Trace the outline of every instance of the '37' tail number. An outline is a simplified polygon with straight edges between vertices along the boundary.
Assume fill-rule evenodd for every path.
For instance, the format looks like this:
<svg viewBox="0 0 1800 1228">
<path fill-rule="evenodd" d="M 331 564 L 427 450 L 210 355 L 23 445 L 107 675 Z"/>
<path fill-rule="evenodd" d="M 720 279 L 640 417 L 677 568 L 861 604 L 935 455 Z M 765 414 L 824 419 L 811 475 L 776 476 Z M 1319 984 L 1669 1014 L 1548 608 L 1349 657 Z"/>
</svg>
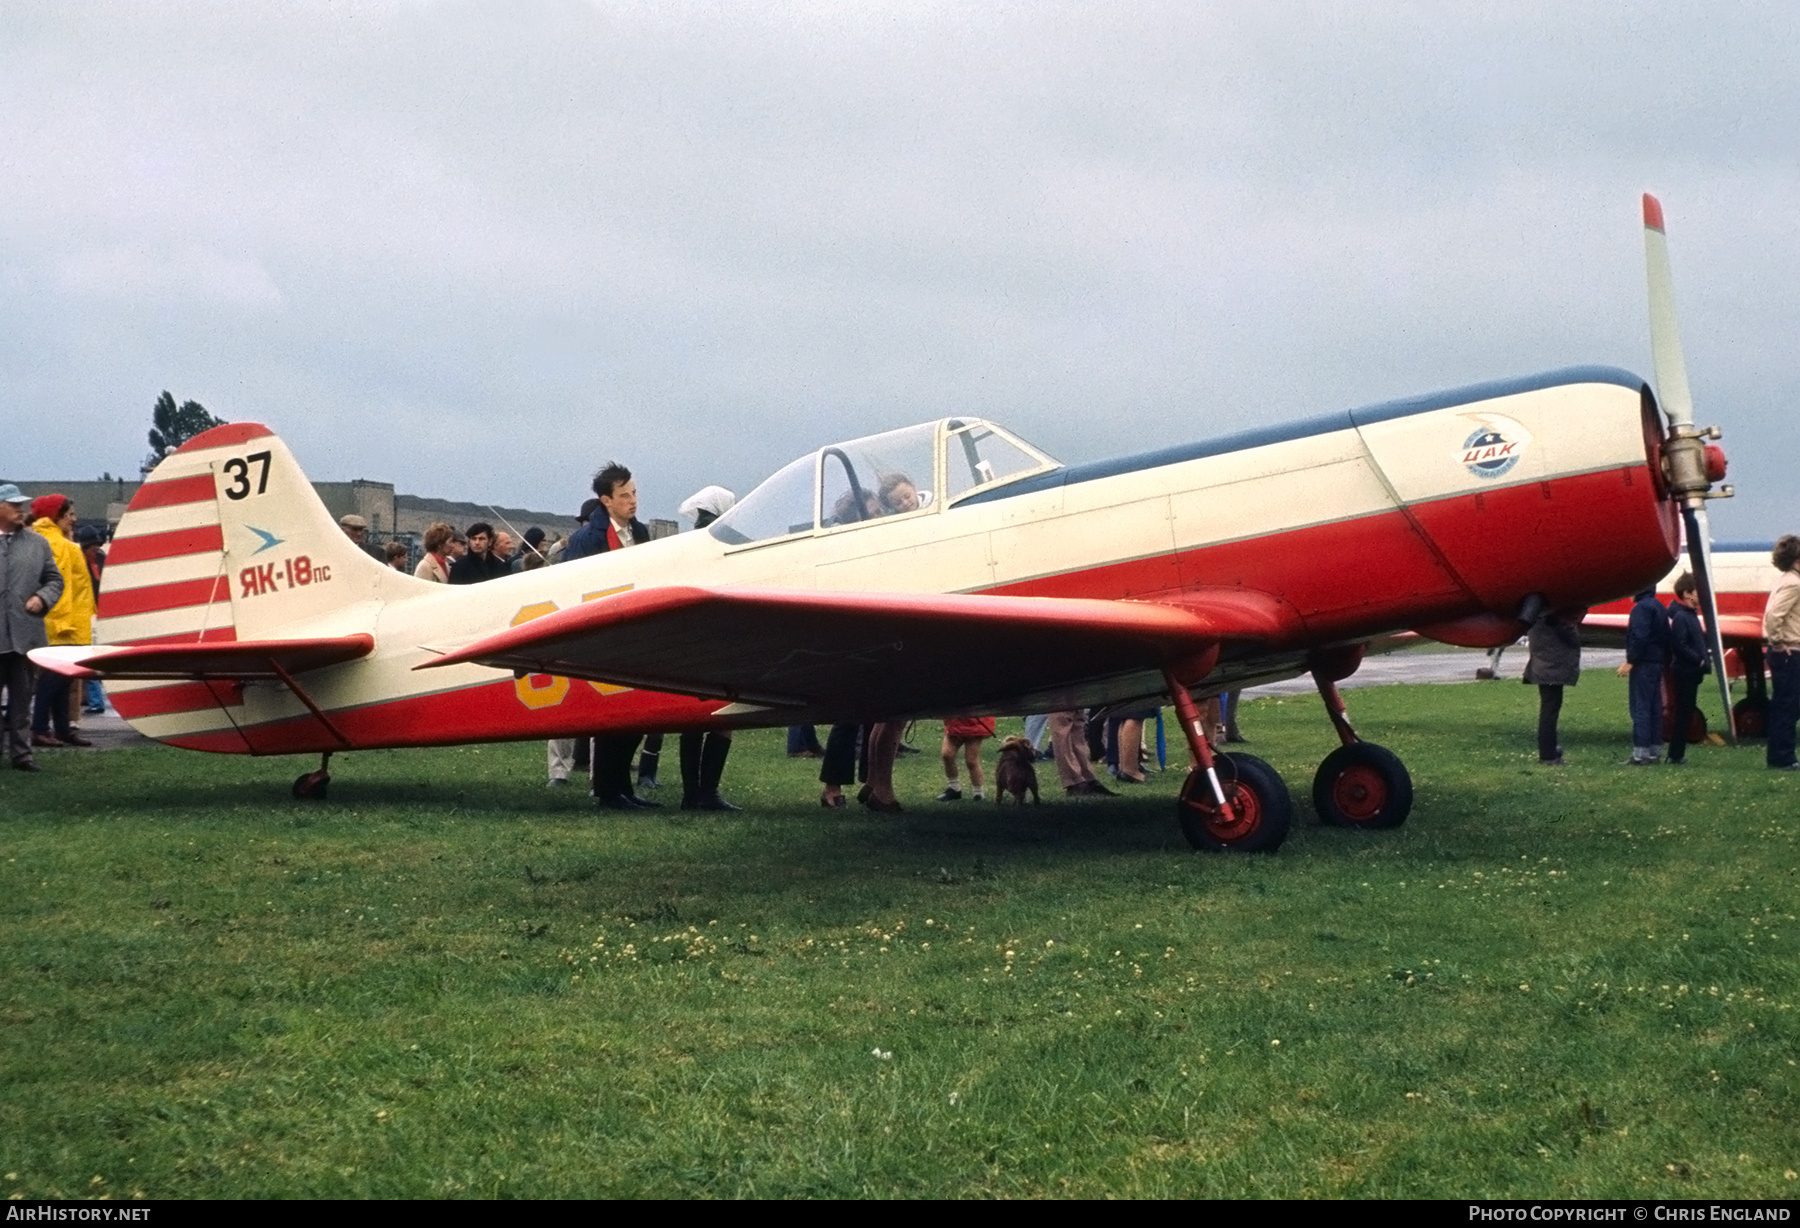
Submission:
<svg viewBox="0 0 1800 1228">
<path fill-rule="evenodd" d="M 327 582 L 332 578 L 328 565 L 312 563 L 308 556 L 302 555 L 287 560 L 243 568 L 240 572 L 241 598 L 249 598 L 277 591 L 281 588 L 292 588 Z"/>
</svg>

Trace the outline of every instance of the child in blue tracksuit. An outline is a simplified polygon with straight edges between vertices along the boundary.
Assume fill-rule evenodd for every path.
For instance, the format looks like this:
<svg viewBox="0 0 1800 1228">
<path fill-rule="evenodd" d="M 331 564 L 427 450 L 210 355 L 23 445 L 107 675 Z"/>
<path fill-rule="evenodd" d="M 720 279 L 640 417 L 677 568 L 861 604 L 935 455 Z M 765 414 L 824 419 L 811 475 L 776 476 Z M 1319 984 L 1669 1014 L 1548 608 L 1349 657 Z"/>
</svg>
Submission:
<svg viewBox="0 0 1800 1228">
<path fill-rule="evenodd" d="M 1633 750 L 1627 766 L 1655 765 L 1661 759 L 1663 706 L 1662 699 L 1663 675 L 1672 650 L 1672 634 L 1669 613 L 1652 588 L 1637 594 L 1628 620 L 1625 664 L 1618 669 L 1619 676 L 1629 677 L 1629 700 L 1633 731 Z"/>
</svg>

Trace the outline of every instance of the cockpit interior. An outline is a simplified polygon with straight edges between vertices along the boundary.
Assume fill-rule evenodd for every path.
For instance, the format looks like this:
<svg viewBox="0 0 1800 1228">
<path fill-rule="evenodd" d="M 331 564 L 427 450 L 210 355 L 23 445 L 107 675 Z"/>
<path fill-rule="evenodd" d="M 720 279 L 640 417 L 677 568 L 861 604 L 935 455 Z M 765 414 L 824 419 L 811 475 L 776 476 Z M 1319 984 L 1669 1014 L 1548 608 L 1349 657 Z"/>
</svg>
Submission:
<svg viewBox="0 0 1800 1228">
<path fill-rule="evenodd" d="M 829 445 L 793 461 L 757 487 L 706 530 L 728 545 L 745 545 L 805 534 L 850 529 L 896 517 L 937 513 L 980 491 L 1062 467 L 1059 462 L 997 425 L 977 419 L 946 419 Z"/>
</svg>

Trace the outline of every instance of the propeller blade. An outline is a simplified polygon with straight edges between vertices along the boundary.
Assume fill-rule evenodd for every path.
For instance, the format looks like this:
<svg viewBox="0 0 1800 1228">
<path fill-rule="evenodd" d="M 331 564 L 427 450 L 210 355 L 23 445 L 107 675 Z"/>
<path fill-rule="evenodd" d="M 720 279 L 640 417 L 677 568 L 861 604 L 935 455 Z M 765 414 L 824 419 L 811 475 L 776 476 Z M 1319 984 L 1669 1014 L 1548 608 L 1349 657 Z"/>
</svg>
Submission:
<svg viewBox="0 0 1800 1228">
<path fill-rule="evenodd" d="M 1728 742 L 1734 746 L 1739 745 L 1732 712 L 1730 685 L 1725 669 L 1724 650 L 1711 574 L 1710 530 L 1705 507 L 1701 505 L 1682 509 L 1688 538 L 1690 562 L 1697 584 L 1700 609 L 1707 634 L 1707 645 L 1713 671 L 1719 685 L 1724 715 L 1724 726 Z M 1683 736 L 1683 731 L 1675 731 L 1676 736 Z"/>
<path fill-rule="evenodd" d="M 1645 193 L 1643 197 L 1646 260 L 1653 363 L 1658 401 L 1671 426 L 1691 426 L 1693 422 L 1692 401 L 1686 373 L 1673 299 L 1671 268 L 1661 205 L 1654 195 Z"/>
</svg>

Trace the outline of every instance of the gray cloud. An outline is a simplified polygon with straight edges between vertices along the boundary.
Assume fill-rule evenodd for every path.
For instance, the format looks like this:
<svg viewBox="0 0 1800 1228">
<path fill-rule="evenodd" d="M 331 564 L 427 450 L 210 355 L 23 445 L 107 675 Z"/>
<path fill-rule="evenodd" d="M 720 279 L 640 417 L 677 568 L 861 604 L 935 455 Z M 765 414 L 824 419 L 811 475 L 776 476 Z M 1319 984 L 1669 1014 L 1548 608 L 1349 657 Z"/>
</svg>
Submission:
<svg viewBox="0 0 1800 1228">
<path fill-rule="evenodd" d="M 823 441 L 950 413 L 989 414 L 1066 459 L 1080 459 L 1576 361 L 1649 369 L 1636 194 L 1658 190 L 1668 207 L 1689 364 L 1702 417 L 1726 426 L 1740 498 L 1714 510 L 1722 535 L 1767 536 L 1800 520 L 1783 459 L 1795 455 L 1797 242 L 1792 117 L 1800 112 L 1800 21 L 1789 6 L 1348 5 L 1228 6 L 668 6 L 543 4 L 10 8 L 0 51 L 0 393 L 10 404 L 6 472 L 81 477 L 134 465 L 158 390 L 277 428 L 316 477 L 384 477 L 417 492 L 570 508 L 601 458 L 627 458 L 657 514 L 709 481 L 744 491 L 785 460 Z"/>
</svg>

